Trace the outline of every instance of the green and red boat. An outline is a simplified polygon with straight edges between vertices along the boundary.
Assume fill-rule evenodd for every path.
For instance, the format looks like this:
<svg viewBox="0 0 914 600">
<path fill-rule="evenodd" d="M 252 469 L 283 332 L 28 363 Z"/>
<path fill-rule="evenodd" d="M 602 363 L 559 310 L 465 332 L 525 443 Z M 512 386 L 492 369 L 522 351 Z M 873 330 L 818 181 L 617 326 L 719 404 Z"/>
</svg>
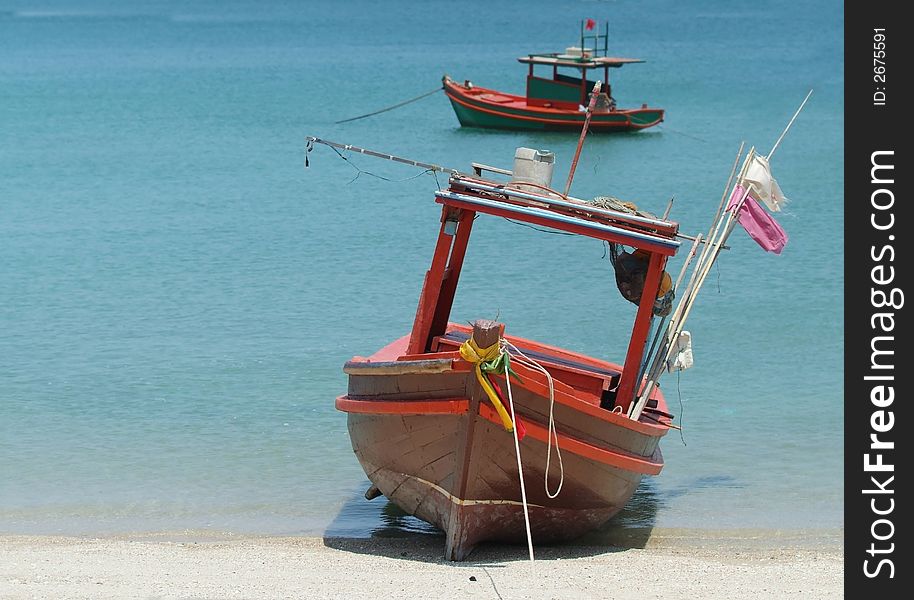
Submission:
<svg viewBox="0 0 914 600">
<path fill-rule="evenodd" d="M 443 87 L 462 126 L 503 129 L 528 130 L 581 130 L 596 82 L 587 77 L 603 73 L 589 127 L 591 132 L 611 132 L 641 130 L 659 124 L 664 120 L 664 109 L 650 108 L 645 103 L 639 108 L 618 108 L 609 81 L 609 70 L 629 64 L 645 62 L 639 59 L 608 56 L 608 25 L 602 34 L 584 35 L 589 22 L 582 25 L 580 47 L 568 47 L 563 53 L 531 54 L 518 58 L 519 62 L 528 65 L 525 96 L 520 96 L 477 86 L 467 79 L 462 84 L 446 75 L 443 78 Z M 540 71 L 551 69 L 551 77 L 545 76 Z"/>
</svg>

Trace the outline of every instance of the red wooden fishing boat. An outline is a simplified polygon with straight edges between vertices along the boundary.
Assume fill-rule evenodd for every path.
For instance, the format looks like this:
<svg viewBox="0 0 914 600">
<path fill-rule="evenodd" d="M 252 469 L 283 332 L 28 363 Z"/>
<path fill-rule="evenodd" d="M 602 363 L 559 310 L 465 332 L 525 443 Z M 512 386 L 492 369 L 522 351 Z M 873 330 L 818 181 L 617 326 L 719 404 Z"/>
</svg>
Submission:
<svg viewBox="0 0 914 600">
<path fill-rule="evenodd" d="M 643 105 L 639 108 L 617 108 L 609 81 L 609 71 L 628 64 L 645 62 L 639 59 L 614 57 L 608 56 L 608 24 L 603 34 L 585 35 L 586 24 L 582 23 L 580 47 L 572 47 L 561 53 L 531 54 L 518 58 L 519 62 L 528 65 L 525 96 L 516 95 L 477 86 L 468 80 L 461 83 L 445 75 L 443 79 L 444 89 L 462 126 L 505 129 L 540 130 L 567 130 L 580 131 L 585 118 L 584 107 L 588 106 L 595 81 L 588 79 L 588 72 L 603 75 L 589 131 L 604 132 L 641 130 L 663 122 L 664 110 Z M 552 76 L 543 77 L 539 71 L 550 71 Z"/>
<path fill-rule="evenodd" d="M 347 412 L 351 445 L 371 483 L 366 498 L 383 495 L 407 512 L 439 527 L 446 533 L 446 556 L 453 561 L 465 558 L 480 541 L 527 541 L 531 560 L 534 542 L 571 539 L 607 521 L 629 501 L 643 476 L 658 474 L 664 465 L 658 442 L 674 425 L 658 386 L 662 373 L 691 367 L 691 335 L 682 329 L 698 294 L 737 223 L 767 252 L 781 253 L 788 235 L 761 205 L 776 213 L 786 200 L 770 171 L 770 159 L 808 99 L 808 94 L 766 157 L 751 148 L 736 171 L 745 147 L 741 145 L 707 236 L 695 238 L 674 284 L 664 268 L 679 247 L 678 223 L 638 211 L 632 204 L 602 197 L 589 203 L 567 196 L 589 121 L 585 122 L 563 194 L 550 189 L 554 154 L 518 147 L 512 171 L 474 164 L 474 175 L 309 136 L 308 152 L 315 142 L 449 174 L 449 188 L 434 194 L 442 208 L 439 232 L 430 267 L 425 276 L 411 332 L 367 357 L 355 357 L 343 366 L 349 377 L 348 393 L 336 399 L 337 409 Z M 598 239 L 608 244 L 619 292 L 638 307 L 622 365 L 506 333 L 504 325 L 480 320 L 469 327 L 450 321 L 450 313 L 475 218 L 484 215 L 501 217 L 525 224 Z M 671 306 L 693 258 L 698 259 L 675 307 Z M 482 176 L 484 171 L 511 176 L 506 184 Z M 655 316 L 661 319 L 649 347 L 646 342 Z"/>
<path fill-rule="evenodd" d="M 348 426 L 353 449 L 372 484 L 365 497 L 383 495 L 407 512 L 439 527 L 446 533 L 446 557 L 461 561 L 481 541 L 521 542 L 526 538 L 525 509 L 534 543 L 571 539 L 606 522 L 626 505 L 644 475 L 657 475 L 664 465 L 658 443 L 672 425 L 661 391 L 655 390 L 635 418 L 629 416 L 650 327 L 666 276 L 664 266 L 679 247 L 676 222 L 600 207 L 529 184 L 497 182 L 482 176 L 483 170 L 507 172 L 478 165 L 473 176 L 452 172 L 448 189 L 434 194 L 442 208 L 439 233 L 411 332 L 366 357 L 356 356 L 343 367 L 349 378 L 348 393 L 336 399 L 336 407 L 348 414 Z M 495 322 L 477 321 L 472 328 L 448 320 L 472 228 L 479 215 L 490 215 L 603 240 L 617 248 L 634 247 L 643 267 L 638 306 L 623 364 L 610 362 L 518 336 Z M 517 379 L 478 366 L 506 353 Z M 525 492 L 518 482 L 523 475 Z"/>
</svg>

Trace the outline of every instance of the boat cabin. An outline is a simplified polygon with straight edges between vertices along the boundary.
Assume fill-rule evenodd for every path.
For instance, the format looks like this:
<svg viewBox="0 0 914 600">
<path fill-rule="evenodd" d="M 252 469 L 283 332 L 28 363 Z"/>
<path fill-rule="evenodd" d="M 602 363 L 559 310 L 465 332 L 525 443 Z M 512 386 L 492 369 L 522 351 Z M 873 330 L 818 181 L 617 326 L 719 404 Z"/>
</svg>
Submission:
<svg viewBox="0 0 914 600">
<path fill-rule="evenodd" d="M 646 62 L 640 59 L 608 56 L 608 22 L 602 34 L 585 34 L 586 26 L 582 21 L 580 46 L 567 48 L 564 53 L 551 53 L 531 54 L 518 58 L 519 62 L 529 65 L 526 83 L 527 105 L 550 108 L 576 109 L 580 106 L 587 106 L 595 81 L 588 78 L 588 70 L 597 75 L 602 72 L 602 88 L 598 102 L 598 108 L 610 110 L 616 107 L 612 96 L 609 74 L 610 68 L 619 68 L 626 64 Z"/>
</svg>

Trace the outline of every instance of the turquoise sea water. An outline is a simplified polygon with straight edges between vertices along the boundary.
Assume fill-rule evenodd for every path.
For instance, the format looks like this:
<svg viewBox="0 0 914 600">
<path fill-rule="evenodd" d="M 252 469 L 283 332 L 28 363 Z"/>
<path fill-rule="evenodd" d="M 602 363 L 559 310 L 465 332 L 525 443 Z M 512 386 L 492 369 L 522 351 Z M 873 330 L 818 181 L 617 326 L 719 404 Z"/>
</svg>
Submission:
<svg viewBox="0 0 914 600">
<path fill-rule="evenodd" d="M 767 151 L 809 88 L 814 95 L 771 164 L 791 203 L 779 219 L 791 237 L 783 256 L 767 255 L 739 230 L 706 286 L 691 319 L 696 367 L 663 380 L 669 404 L 686 429 L 664 440 L 665 470 L 641 486 L 629 522 L 661 527 L 834 529 L 842 526 L 843 17 L 833 2 L 532 1 L 521 3 L 445 2 L 29 1 L 0 0 L 0 533 L 96 533 L 194 529 L 256 533 L 369 535 L 418 527 L 382 501 L 360 499 L 367 483 L 349 445 L 344 417 L 332 403 L 347 387 L 340 365 L 407 332 L 437 231 L 436 179 L 410 168 L 357 155 L 351 163 L 393 182 L 359 173 L 326 147 L 317 146 L 304 169 L 304 137 L 308 134 L 467 170 L 471 161 L 509 167 L 517 145 L 556 151 L 556 181 L 564 181 L 578 136 L 461 129 L 443 94 L 373 118 L 335 126 L 333 122 L 390 105 L 436 87 L 443 73 L 490 87 L 521 93 L 525 69 L 515 57 L 573 46 L 581 18 L 610 19 L 613 53 L 649 61 L 614 72 L 614 93 L 621 106 L 647 103 L 667 109 L 665 125 L 639 134 L 588 137 L 572 192 L 579 197 L 613 194 L 659 214 L 675 194 L 673 214 L 691 234 L 707 229 L 741 140 Z M 619 297 L 599 242 L 542 234 L 496 219 L 478 221 L 452 318 L 462 321 L 498 315 L 512 333 L 620 361 L 635 308 Z"/>
</svg>

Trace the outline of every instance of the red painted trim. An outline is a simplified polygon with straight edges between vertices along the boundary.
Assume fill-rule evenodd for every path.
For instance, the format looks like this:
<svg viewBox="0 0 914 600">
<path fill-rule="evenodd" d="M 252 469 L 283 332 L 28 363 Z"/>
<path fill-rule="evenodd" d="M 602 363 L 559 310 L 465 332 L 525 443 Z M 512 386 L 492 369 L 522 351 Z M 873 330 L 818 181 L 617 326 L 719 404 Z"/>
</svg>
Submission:
<svg viewBox="0 0 914 600">
<path fill-rule="evenodd" d="M 523 103 L 524 107 L 511 107 L 516 110 L 543 115 L 554 114 L 566 114 L 575 118 L 569 119 L 551 119 L 541 116 L 525 115 L 496 110 L 487 107 L 503 106 L 489 103 L 472 95 L 463 93 L 457 84 L 450 82 L 445 86 L 445 92 L 450 99 L 469 109 L 474 110 L 501 117 L 551 124 L 574 125 L 583 125 L 584 114 L 574 110 L 527 108 L 526 98 L 483 88 L 474 88 L 481 93 L 492 93 L 514 98 L 516 102 Z M 597 126 L 601 128 L 618 128 L 641 129 L 653 126 L 663 121 L 664 110 L 660 109 L 621 109 L 614 111 L 611 115 L 620 115 L 626 117 L 625 121 L 614 120 L 610 121 L 604 120 L 605 114 L 597 113 L 592 114 L 591 126 Z M 630 116 L 656 112 L 661 114 L 657 121 L 640 124 L 631 121 Z"/>
<path fill-rule="evenodd" d="M 662 244 L 640 239 L 635 241 L 621 233 L 599 229 L 599 227 L 614 227 L 626 232 L 630 230 L 616 225 L 610 225 L 588 220 L 595 227 L 574 223 L 559 223 L 547 213 L 537 214 L 527 214 L 520 216 L 510 208 L 514 204 L 506 204 L 504 208 L 500 206 L 489 206 L 483 207 L 460 199 L 436 197 L 436 202 L 443 205 L 466 210 L 470 210 L 513 219 L 521 218 L 525 221 L 547 227 L 573 233 L 592 238 L 630 245 L 635 245 L 639 248 L 666 255 L 673 255 L 677 253 L 678 247 L 668 247 Z M 651 235 L 649 232 L 643 235 Z"/>
<path fill-rule="evenodd" d="M 621 372 L 621 365 L 548 344 L 514 335 L 505 335 L 507 339 L 518 347 L 528 348 L 531 350 L 554 355 L 558 357 L 572 360 L 597 367 Z M 448 331 L 460 331 L 466 333 L 472 332 L 472 327 L 459 323 L 449 323 Z"/>
<path fill-rule="evenodd" d="M 484 88 L 474 88 L 477 94 L 466 94 L 457 83 L 450 81 L 445 84 L 445 92 L 450 99 L 467 108 L 502 117 L 515 118 L 546 123 L 572 125 L 581 125 L 584 121 L 583 113 L 579 113 L 577 109 L 570 109 L 528 108 L 527 98 Z M 626 127 L 634 129 L 645 129 L 663 121 L 664 110 L 660 108 L 624 108 L 615 110 L 611 115 L 621 115 L 627 117 L 656 112 L 661 114 L 658 120 L 642 124 L 634 123 L 630 121 L 612 121 L 600 120 L 608 115 L 601 113 L 594 113 L 591 118 L 591 125 L 597 124 L 602 127 Z M 575 117 L 571 119 L 549 119 L 545 116 L 540 117 L 515 114 L 485 108 L 485 105 L 502 107 L 505 105 L 489 103 L 475 96 L 489 93 L 514 98 L 514 102 L 524 106 L 511 106 L 516 110 L 543 115 L 554 114 L 564 114 Z"/>
<path fill-rule="evenodd" d="M 336 399 L 336 409 L 348 413 L 368 414 L 409 415 L 436 414 L 463 414 L 469 411 L 469 399 L 456 398 L 416 401 L 386 401 L 355 399 L 347 396 L 341 396 Z"/>
<path fill-rule="evenodd" d="M 389 343 L 372 354 L 368 357 L 353 357 L 352 361 L 366 362 L 371 361 L 377 362 L 398 360 L 401 355 L 405 352 L 409 341 L 410 335 L 405 335 Z M 426 356 L 420 356 L 421 359 L 429 358 Z"/>
<path fill-rule="evenodd" d="M 633 420 L 626 415 L 607 410 L 578 398 L 574 393 L 573 389 L 554 377 L 554 394 L 555 402 L 602 421 L 653 437 L 662 437 L 669 431 L 669 427 Z M 521 378 L 521 382 L 512 381 L 512 387 L 521 387 L 535 394 L 548 402 L 549 395 L 548 384 L 543 374 L 512 360 L 512 367 Z"/>
<path fill-rule="evenodd" d="M 633 421 L 626 416 L 617 414 L 600 408 L 580 399 L 567 389 L 560 375 L 553 375 L 558 384 L 557 401 L 599 419 L 623 426 L 648 435 L 662 436 L 668 432 L 668 428 L 649 423 Z M 413 355 L 403 354 L 409 336 L 403 336 L 380 349 L 369 357 L 354 357 L 352 361 L 385 361 L 406 360 L 424 360 L 436 358 L 453 358 L 452 370 L 456 372 L 471 372 L 472 364 L 460 359 L 458 352 L 447 352 L 425 353 Z M 518 346 L 563 358 L 571 359 L 600 368 L 622 371 L 621 365 L 517 336 L 507 335 L 507 339 Z M 548 390 L 543 376 L 537 372 L 523 370 L 527 375 L 524 379 L 525 383 L 532 382 L 526 388 L 548 399 Z M 657 409 L 669 412 L 668 406 L 660 389 L 656 388 L 650 397 L 658 402 Z M 458 323 L 449 323 L 447 330 L 469 332 L 471 328 Z"/>
<path fill-rule="evenodd" d="M 620 382 L 617 394 L 616 405 L 621 406 L 623 411 L 627 412 L 632 401 L 635 389 L 640 387 L 640 382 L 634 381 L 638 376 L 647 338 L 650 331 L 654 305 L 661 275 L 666 261 L 665 257 L 653 252 L 651 256 L 640 302 L 632 332 L 623 370 L 623 375 Z"/>
<path fill-rule="evenodd" d="M 477 111 L 505 118 L 549 124 L 557 124 L 569 126 L 583 125 L 583 116 L 580 120 L 574 119 L 551 119 L 539 117 L 493 110 L 486 107 L 468 103 L 460 98 L 448 94 L 449 98 L 467 108 Z M 615 120 L 610 122 L 599 120 L 593 120 L 596 115 L 592 118 L 591 125 L 597 125 L 603 128 L 640 128 L 638 124 L 633 124 L 628 117 L 628 114 L 618 111 L 617 114 L 622 114 L 626 116 L 626 120 L 622 121 Z M 482 102 L 480 99 L 475 101 Z M 518 108 L 517 110 L 526 110 Z"/>
<path fill-rule="evenodd" d="M 440 292 L 430 325 L 430 330 L 425 342 L 426 350 L 430 349 L 431 339 L 444 333 L 448 323 L 473 224 L 476 212 L 464 210 L 460 214 L 453 243 L 441 286 Z"/>
<path fill-rule="evenodd" d="M 416 315 L 407 350 L 408 354 L 418 354 L 428 351 L 429 333 L 436 309 L 439 297 L 447 259 L 453 242 L 453 236 L 445 233 L 445 226 L 448 208 L 443 206 L 439 234 L 436 244 L 431 265 L 424 280 Z"/>
<path fill-rule="evenodd" d="M 437 351 L 432 353 L 414 354 L 405 354 L 395 359 L 398 361 L 410 361 L 449 358 L 460 361 L 461 357 L 458 349 L 454 351 Z"/>
<path fill-rule="evenodd" d="M 652 231 L 661 234 L 677 234 L 679 230 L 679 223 L 672 221 L 656 221 L 650 224 L 644 223 L 628 218 L 625 213 L 617 213 L 610 216 L 602 213 L 583 213 L 572 207 L 554 205 L 549 208 L 559 213 L 598 223 L 612 225 L 624 229 L 642 233 Z M 473 186 L 478 185 L 492 186 L 492 181 L 469 176 L 465 176 L 459 181 L 451 183 L 449 190 L 454 192 L 480 196 L 482 192 Z M 498 198 L 503 202 L 526 207 L 535 206 L 535 200 L 520 198 L 506 194 L 504 198 Z"/>
<path fill-rule="evenodd" d="M 557 363 L 550 363 L 548 367 L 570 375 L 581 385 L 576 385 L 570 381 L 566 382 L 573 387 L 588 389 L 598 385 L 597 381 L 602 382 L 611 378 L 607 375 L 605 375 L 581 368 L 556 362 Z M 442 346 L 459 347 L 459 342 L 444 338 L 439 338 L 439 350 L 441 355 L 445 356 L 450 353 L 443 350 Z M 621 373 L 621 367 L 614 365 L 606 365 L 589 363 L 596 368 L 610 369 Z M 535 351 L 541 351 L 543 350 L 533 345 L 526 345 L 522 344 L 526 350 Z M 429 355 L 417 355 L 408 360 L 421 360 L 428 359 Z M 592 393 L 600 394 L 601 390 L 596 390 Z M 518 345 L 518 343 L 508 338 L 513 344 Z M 556 356 L 557 360 L 563 356 Z M 579 361 L 585 364 L 589 364 L 584 361 Z"/>
<path fill-rule="evenodd" d="M 605 383 L 609 377 L 582 369 L 561 364 L 543 361 L 555 380 L 570 387 L 569 393 L 585 402 L 592 404 L 599 405 L 600 399 Z M 459 353 L 441 351 L 443 347 L 459 347 L 459 343 L 455 341 L 438 337 L 438 353 L 433 356 L 442 357 L 457 354 L 459 359 Z M 412 358 L 412 360 L 427 360 L 431 355 L 420 355 Z"/>
<path fill-rule="evenodd" d="M 660 473 L 664 464 L 614 451 L 600 448 L 560 433 L 558 437 L 559 448 L 563 451 L 571 452 L 585 458 L 627 471 L 650 475 L 656 475 Z M 527 436 L 531 437 L 542 443 L 548 443 L 548 430 L 535 422 L 524 421 Z M 485 403 L 479 403 L 479 415 L 497 425 L 501 426 L 501 420 L 495 410 Z"/>
</svg>

